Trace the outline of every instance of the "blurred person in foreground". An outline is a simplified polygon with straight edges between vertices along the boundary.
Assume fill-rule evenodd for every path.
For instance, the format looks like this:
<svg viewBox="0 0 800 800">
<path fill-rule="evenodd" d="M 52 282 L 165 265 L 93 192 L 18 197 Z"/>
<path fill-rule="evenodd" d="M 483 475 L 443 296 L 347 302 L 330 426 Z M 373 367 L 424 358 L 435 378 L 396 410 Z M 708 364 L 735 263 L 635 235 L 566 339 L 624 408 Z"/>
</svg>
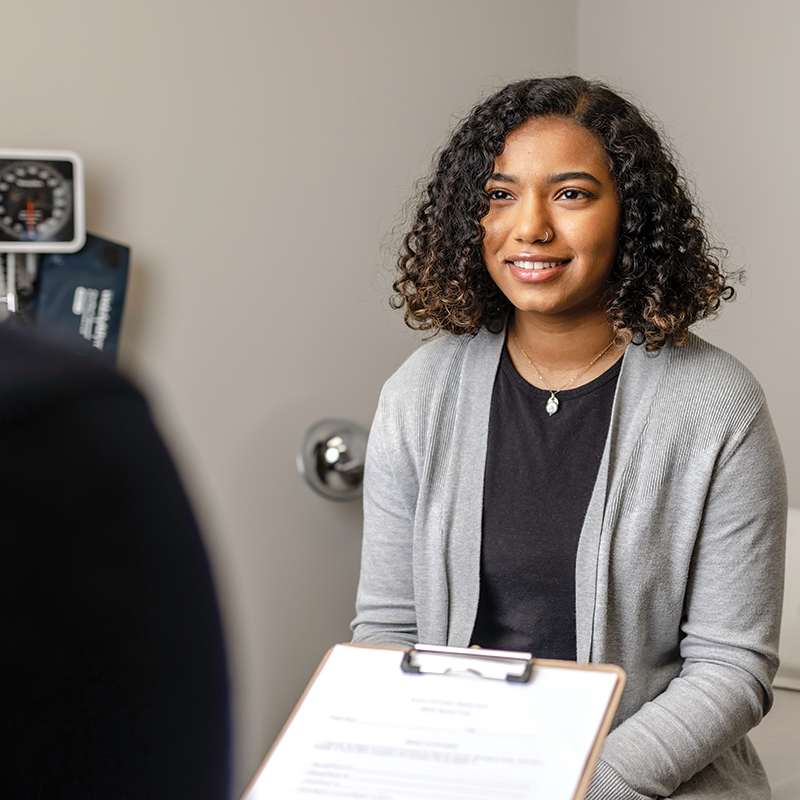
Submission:
<svg viewBox="0 0 800 800">
<path fill-rule="evenodd" d="M 192 512 L 178 476 L 141 395 L 119 375 L 88 358 L 72 355 L 38 341 L 33 335 L 0 329 L 0 481 L 3 503 L 0 543 L 0 605 L 2 612 L 0 797 L 18 799 L 191 798 L 195 800 L 227 800 L 230 796 L 230 720 L 228 679 L 221 622 L 208 562 Z"/>
</svg>

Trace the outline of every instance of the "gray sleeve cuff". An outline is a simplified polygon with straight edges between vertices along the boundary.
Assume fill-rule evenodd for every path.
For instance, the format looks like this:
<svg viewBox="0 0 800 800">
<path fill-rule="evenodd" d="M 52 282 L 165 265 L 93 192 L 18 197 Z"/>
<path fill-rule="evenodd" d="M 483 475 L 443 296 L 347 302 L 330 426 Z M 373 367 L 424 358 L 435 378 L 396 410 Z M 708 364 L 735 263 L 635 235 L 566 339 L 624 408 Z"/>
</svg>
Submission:
<svg viewBox="0 0 800 800">
<path fill-rule="evenodd" d="M 654 798 L 640 793 L 632 789 L 609 764 L 600 759 L 597 764 L 585 800 L 654 800 Z"/>
</svg>

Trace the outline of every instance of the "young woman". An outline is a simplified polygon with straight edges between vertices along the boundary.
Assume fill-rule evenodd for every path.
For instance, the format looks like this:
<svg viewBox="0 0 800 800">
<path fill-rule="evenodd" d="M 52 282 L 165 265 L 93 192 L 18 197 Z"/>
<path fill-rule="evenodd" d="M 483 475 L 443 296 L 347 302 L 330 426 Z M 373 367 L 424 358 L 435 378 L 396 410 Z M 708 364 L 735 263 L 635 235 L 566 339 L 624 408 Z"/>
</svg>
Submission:
<svg viewBox="0 0 800 800">
<path fill-rule="evenodd" d="M 690 333 L 689 328 L 732 296 L 687 190 L 655 129 L 633 105 L 599 83 L 568 77 L 514 82 L 475 108 L 443 148 L 402 249 L 395 298 L 410 327 L 442 333 L 417 351 L 385 385 L 371 433 L 364 484 L 365 533 L 354 640 L 367 643 L 477 645 L 534 652 L 534 656 L 620 664 L 629 676 L 623 700 L 590 789 L 589 798 L 769 798 L 769 786 L 746 733 L 770 707 L 782 592 L 786 491 L 781 455 L 761 389 L 741 363 Z"/>
</svg>

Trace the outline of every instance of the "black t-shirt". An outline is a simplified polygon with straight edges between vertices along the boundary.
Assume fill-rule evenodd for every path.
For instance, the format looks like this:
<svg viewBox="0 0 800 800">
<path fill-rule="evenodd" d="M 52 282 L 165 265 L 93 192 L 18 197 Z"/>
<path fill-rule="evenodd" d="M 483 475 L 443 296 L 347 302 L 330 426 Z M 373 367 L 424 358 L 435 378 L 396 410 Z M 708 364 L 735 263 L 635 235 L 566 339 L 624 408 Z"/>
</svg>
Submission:
<svg viewBox="0 0 800 800">
<path fill-rule="evenodd" d="M 545 408 L 550 392 L 532 386 L 517 373 L 504 347 L 492 394 L 484 488 L 480 603 L 471 643 L 492 648 L 532 652 L 538 658 L 576 659 L 575 616 L 575 563 L 579 538 L 604 449 L 621 360 L 589 384 L 559 393 L 560 409 L 550 417 Z"/>
</svg>

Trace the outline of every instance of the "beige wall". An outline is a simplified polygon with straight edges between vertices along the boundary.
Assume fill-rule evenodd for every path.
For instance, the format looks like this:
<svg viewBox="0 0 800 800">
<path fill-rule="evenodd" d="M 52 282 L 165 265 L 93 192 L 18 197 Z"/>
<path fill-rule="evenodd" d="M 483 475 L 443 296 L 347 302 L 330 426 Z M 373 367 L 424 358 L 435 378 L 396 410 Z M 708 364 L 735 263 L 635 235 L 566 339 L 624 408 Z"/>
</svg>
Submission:
<svg viewBox="0 0 800 800">
<path fill-rule="evenodd" d="M 358 570 L 360 511 L 357 504 L 336 505 L 312 495 L 294 472 L 293 452 L 306 427 L 324 416 L 344 416 L 369 424 L 380 385 L 415 345 L 387 304 L 387 279 L 380 269 L 379 247 L 412 183 L 451 124 L 482 92 L 512 77 L 574 70 L 575 2 L 444 0 L 228 0 L 140 0 L 135 3 L 41 0 L 37 4 L 6 3 L 3 12 L 2 147 L 74 148 L 87 163 L 89 230 L 133 246 L 132 276 L 123 333 L 122 365 L 145 383 L 202 515 L 224 596 L 237 687 L 239 788 L 250 777 L 326 647 L 348 637 Z"/>
<path fill-rule="evenodd" d="M 765 389 L 787 463 L 791 505 L 800 506 L 800 444 L 796 422 L 800 380 L 797 351 L 798 333 L 797 299 L 800 294 L 800 254 L 793 239 L 799 229 L 800 203 L 797 187 L 800 170 L 800 106 L 797 102 L 800 67 L 797 40 L 800 29 L 800 5 L 794 0 L 702 0 L 601 0 L 578 0 L 578 68 L 582 74 L 603 78 L 627 89 L 663 121 L 676 144 L 710 214 L 716 234 L 729 251 L 731 266 L 747 268 L 748 277 L 737 302 L 699 332 L 704 336 L 737 356 L 752 370 Z"/>
</svg>

